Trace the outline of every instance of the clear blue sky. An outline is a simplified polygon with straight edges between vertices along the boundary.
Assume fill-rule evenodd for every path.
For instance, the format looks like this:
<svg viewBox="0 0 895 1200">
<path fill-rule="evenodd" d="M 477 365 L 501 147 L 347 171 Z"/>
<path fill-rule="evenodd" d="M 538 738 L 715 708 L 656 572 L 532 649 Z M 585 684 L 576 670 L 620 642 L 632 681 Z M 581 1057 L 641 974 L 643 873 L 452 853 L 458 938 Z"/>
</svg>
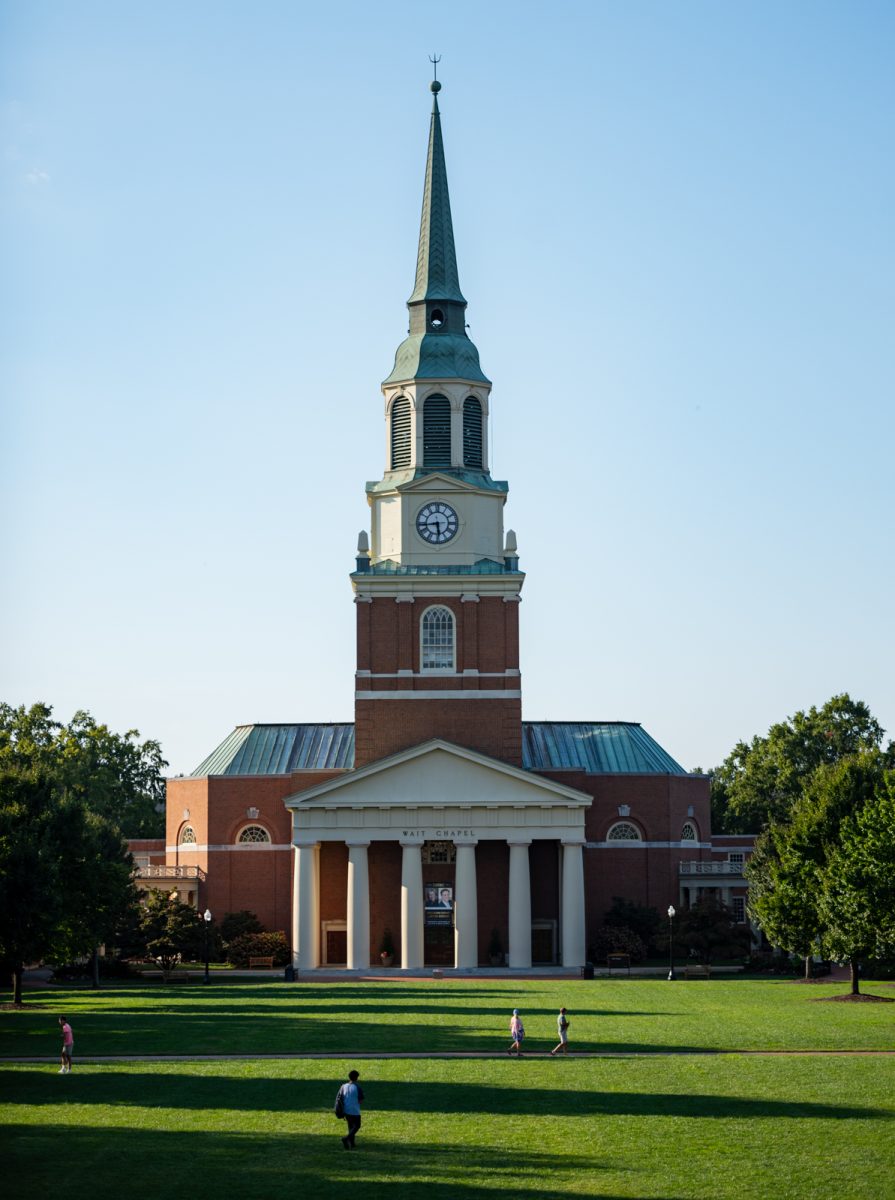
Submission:
<svg viewBox="0 0 895 1200">
<path fill-rule="evenodd" d="M 893 426 L 895 10 L 890 3 L 354 3 L 59 3 L 7 0 L 0 15 L 5 273 L 2 303 L 3 646 L 0 697 L 14 704 L 46 700 L 64 720 L 81 706 L 112 726 L 160 739 L 174 772 L 189 771 L 239 722 L 353 719 L 354 609 L 349 581 L 358 530 L 369 524 L 363 486 L 384 470 L 381 383 L 406 328 L 405 301 L 412 288 L 430 102 L 428 54 L 441 53 L 443 123 L 460 271 L 471 330 L 493 388 L 493 474 L 511 482 L 506 524 L 516 529 L 526 581 L 522 610 L 525 719 L 638 720 L 686 767 L 709 766 L 776 720 L 847 689 L 895 731 Z"/>
</svg>

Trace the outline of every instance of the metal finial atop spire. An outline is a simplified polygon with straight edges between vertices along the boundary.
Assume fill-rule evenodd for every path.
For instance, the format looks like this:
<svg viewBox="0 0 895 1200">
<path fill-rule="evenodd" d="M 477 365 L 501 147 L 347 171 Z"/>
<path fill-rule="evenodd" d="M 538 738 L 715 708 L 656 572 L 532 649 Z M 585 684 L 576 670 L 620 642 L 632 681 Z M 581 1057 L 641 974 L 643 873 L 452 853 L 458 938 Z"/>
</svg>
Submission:
<svg viewBox="0 0 895 1200">
<path fill-rule="evenodd" d="M 429 56 L 429 60 L 433 65 L 433 81 L 430 85 L 430 90 L 436 95 L 441 89 L 441 84 L 437 79 L 437 64 L 442 60 L 440 55 Z"/>
</svg>

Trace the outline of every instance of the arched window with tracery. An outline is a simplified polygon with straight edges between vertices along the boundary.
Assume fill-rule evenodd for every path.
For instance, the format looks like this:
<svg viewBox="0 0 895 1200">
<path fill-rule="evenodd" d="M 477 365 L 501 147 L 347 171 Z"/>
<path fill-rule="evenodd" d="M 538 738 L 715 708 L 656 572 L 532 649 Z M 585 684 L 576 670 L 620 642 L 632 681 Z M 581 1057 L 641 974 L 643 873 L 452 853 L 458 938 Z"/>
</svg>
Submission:
<svg viewBox="0 0 895 1200">
<path fill-rule="evenodd" d="M 451 467 L 451 421 L 450 402 L 445 396 L 433 395 L 425 399 L 423 413 L 423 465 L 428 468 Z"/>
<path fill-rule="evenodd" d="M 436 606 L 425 610 L 421 620 L 421 672 L 453 671 L 455 667 L 455 626 L 454 615 L 451 610 L 443 606 Z"/>
<path fill-rule="evenodd" d="M 391 424 L 390 428 L 391 448 L 391 469 L 399 469 L 409 467 L 411 463 L 411 409 L 410 400 L 406 397 L 398 397 L 391 406 Z"/>
<path fill-rule="evenodd" d="M 237 844 L 268 844 L 272 841 L 267 830 L 263 826 L 253 824 L 243 828 L 239 834 L 237 840 Z"/>
<path fill-rule="evenodd" d="M 634 842 L 639 842 L 643 840 L 640 831 L 632 822 L 622 821 L 613 825 L 609 830 L 607 834 L 607 841 Z"/>
<path fill-rule="evenodd" d="M 698 841 L 697 832 L 695 826 L 692 822 L 686 821 L 682 827 L 680 840 L 683 842 L 694 842 Z"/>
<path fill-rule="evenodd" d="M 475 397 L 467 397 L 464 402 L 463 413 L 463 456 L 464 466 L 480 469 L 484 466 L 483 455 L 483 416 L 481 402 Z"/>
<path fill-rule="evenodd" d="M 194 829 L 191 825 L 184 825 L 180 833 L 179 842 L 180 845 L 188 845 L 198 843 Z"/>
</svg>

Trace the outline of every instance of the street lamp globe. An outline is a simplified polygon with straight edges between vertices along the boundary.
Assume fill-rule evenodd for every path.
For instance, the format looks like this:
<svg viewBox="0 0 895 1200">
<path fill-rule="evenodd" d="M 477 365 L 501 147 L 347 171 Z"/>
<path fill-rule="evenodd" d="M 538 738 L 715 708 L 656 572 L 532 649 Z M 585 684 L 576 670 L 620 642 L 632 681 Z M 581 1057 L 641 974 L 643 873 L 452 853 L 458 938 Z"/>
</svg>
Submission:
<svg viewBox="0 0 895 1200">
<path fill-rule="evenodd" d="M 667 912 L 669 919 L 673 919 L 676 914 L 676 911 L 673 905 L 669 905 Z"/>
<path fill-rule="evenodd" d="M 209 909 L 206 909 L 203 915 L 203 918 L 206 923 L 210 922 L 212 919 L 212 915 Z"/>
</svg>

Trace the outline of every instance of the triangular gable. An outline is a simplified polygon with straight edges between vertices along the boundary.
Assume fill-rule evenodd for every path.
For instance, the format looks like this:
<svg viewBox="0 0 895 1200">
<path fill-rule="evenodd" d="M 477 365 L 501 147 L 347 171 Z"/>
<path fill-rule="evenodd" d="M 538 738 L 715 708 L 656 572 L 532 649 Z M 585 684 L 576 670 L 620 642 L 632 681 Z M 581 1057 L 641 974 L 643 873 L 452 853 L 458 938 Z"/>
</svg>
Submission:
<svg viewBox="0 0 895 1200">
<path fill-rule="evenodd" d="M 476 752 L 439 739 L 435 739 L 365 766 L 285 799 L 286 808 L 297 809 L 369 806 L 378 808 L 407 807 L 431 808 L 483 806 L 586 808 L 592 803 L 589 795 Z"/>
</svg>

